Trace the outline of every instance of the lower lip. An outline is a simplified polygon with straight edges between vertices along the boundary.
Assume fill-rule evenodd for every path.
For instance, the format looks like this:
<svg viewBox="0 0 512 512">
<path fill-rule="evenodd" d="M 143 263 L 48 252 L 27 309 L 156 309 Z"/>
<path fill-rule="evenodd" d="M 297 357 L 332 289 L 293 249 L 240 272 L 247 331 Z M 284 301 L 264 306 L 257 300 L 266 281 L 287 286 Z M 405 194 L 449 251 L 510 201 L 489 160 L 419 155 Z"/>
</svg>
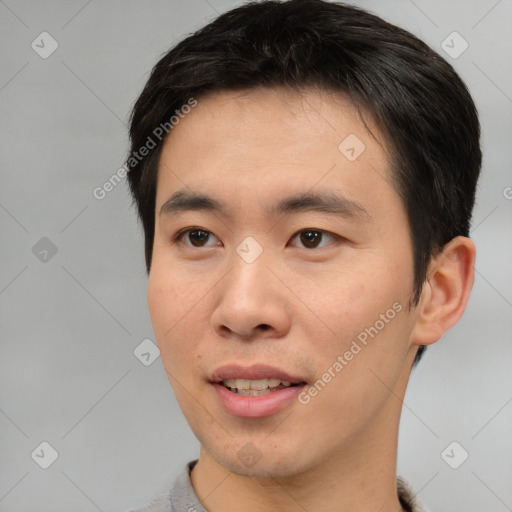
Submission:
<svg viewBox="0 0 512 512">
<path fill-rule="evenodd" d="M 282 410 L 294 400 L 304 387 L 305 383 L 265 394 L 260 396 L 252 396 L 242 395 L 229 391 L 224 385 L 217 383 L 212 384 L 223 407 L 226 411 L 233 416 L 244 418 L 258 418 L 270 416 Z"/>
</svg>

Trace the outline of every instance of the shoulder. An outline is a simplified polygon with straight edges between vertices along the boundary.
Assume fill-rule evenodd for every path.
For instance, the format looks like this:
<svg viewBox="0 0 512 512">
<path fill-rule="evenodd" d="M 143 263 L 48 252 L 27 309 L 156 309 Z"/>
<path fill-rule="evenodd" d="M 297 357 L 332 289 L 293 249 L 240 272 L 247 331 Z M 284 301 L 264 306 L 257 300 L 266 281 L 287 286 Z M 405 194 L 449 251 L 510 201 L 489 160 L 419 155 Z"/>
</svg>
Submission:
<svg viewBox="0 0 512 512">
<path fill-rule="evenodd" d="M 201 512 L 205 511 L 193 489 L 190 479 L 190 473 L 194 466 L 197 460 L 187 463 L 166 491 L 162 492 L 156 497 L 142 507 L 129 509 L 125 512 Z"/>
<path fill-rule="evenodd" d="M 397 489 L 400 502 L 407 512 L 429 512 L 427 508 L 421 503 L 417 497 L 417 495 L 412 488 L 404 478 L 397 476 Z"/>
<path fill-rule="evenodd" d="M 149 502 L 141 508 L 131 508 L 125 512 L 174 512 L 171 501 L 170 492 L 160 495 Z"/>
</svg>

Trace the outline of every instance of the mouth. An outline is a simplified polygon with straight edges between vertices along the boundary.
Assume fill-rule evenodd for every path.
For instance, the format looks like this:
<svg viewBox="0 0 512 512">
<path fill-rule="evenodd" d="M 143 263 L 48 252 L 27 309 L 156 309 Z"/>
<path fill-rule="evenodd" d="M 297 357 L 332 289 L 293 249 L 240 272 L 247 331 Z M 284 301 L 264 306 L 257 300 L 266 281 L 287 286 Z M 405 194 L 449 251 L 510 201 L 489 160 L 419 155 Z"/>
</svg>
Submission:
<svg viewBox="0 0 512 512">
<path fill-rule="evenodd" d="M 261 396 L 282 390 L 288 388 L 305 384 L 305 382 L 298 382 L 294 383 L 290 381 L 281 380 L 276 378 L 264 378 L 262 379 L 253 380 L 245 379 L 225 379 L 219 383 L 224 386 L 231 392 L 241 395 L 250 396 Z"/>
<path fill-rule="evenodd" d="M 250 396 L 257 396 L 281 390 L 282 389 L 307 383 L 303 378 L 290 374 L 278 368 L 261 364 L 256 364 L 249 367 L 244 367 L 237 364 L 232 364 L 220 367 L 212 373 L 209 380 L 213 384 L 221 384 L 227 388 L 232 392 Z"/>
<path fill-rule="evenodd" d="M 222 367 L 213 372 L 209 381 L 216 393 L 217 397 L 225 411 L 234 416 L 242 418 L 260 418 L 273 415 L 291 405 L 306 383 L 301 377 L 293 376 L 282 370 L 265 365 L 254 365 L 250 367 L 244 367 L 235 364 Z"/>
</svg>

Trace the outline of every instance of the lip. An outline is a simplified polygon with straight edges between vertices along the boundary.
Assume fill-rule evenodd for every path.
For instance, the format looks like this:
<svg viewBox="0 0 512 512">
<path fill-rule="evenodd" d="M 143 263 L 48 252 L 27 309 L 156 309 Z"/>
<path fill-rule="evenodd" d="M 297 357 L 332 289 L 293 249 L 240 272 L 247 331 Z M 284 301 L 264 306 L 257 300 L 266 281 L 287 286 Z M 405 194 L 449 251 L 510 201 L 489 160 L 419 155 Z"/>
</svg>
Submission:
<svg viewBox="0 0 512 512">
<path fill-rule="evenodd" d="M 265 394 L 261 396 L 251 396 L 241 395 L 231 392 L 222 383 L 211 383 L 222 406 L 227 413 L 233 416 L 241 418 L 261 418 L 270 416 L 282 410 L 292 402 L 302 390 L 306 384 L 301 384 Z"/>
<path fill-rule="evenodd" d="M 241 418 L 261 418 L 270 416 L 282 410 L 295 400 L 306 384 L 305 379 L 271 366 L 258 364 L 246 367 L 235 364 L 231 364 L 219 368 L 213 372 L 210 378 L 210 383 L 214 389 L 221 405 L 228 414 Z M 253 380 L 268 378 L 273 378 L 297 384 L 280 390 L 271 392 L 261 396 L 253 396 L 241 395 L 231 392 L 222 384 L 222 380 L 235 378 Z"/>
<path fill-rule="evenodd" d="M 256 364 L 246 367 L 236 364 L 230 364 L 217 368 L 210 377 L 210 383 L 219 383 L 227 379 L 241 379 L 256 380 L 266 378 L 273 378 L 298 384 L 306 381 L 302 377 L 290 374 L 278 368 L 262 364 Z"/>
</svg>

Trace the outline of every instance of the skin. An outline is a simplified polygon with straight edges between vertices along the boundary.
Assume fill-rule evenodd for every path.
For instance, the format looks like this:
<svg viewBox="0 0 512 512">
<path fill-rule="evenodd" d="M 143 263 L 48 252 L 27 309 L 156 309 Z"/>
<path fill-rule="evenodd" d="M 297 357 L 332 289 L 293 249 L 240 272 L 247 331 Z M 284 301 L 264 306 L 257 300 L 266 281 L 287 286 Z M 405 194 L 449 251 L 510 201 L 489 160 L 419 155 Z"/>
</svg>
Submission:
<svg viewBox="0 0 512 512">
<path fill-rule="evenodd" d="M 318 510 L 324 512 L 401 511 L 396 492 L 396 462 L 398 427 L 404 394 L 418 345 L 435 343 L 462 315 L 473 282 L 474 246 L 470 239 L 457 236 L 431 262 L 418 307 L 408 309 L 413 283 L 413 254 L 406 210 L 392 183 L 385 142 L 369 118 L 370 135 L 348 100 L 325 91 L 309 90 L 299 93 L 279 88 L 211 93 L 198 99 L 198 105 L 177 124 L 165 142 L 160 160 L 156 200 L 154 249 L 147 294 L 150 315 L 163 364 L 184 416 L 201 444 L 200 458 L 191 475 L 191 483 L 208 512 Z M 208 380 L 213 370 L 225 364 L 271 364 L 314 384 L 350 346 L 360 332 L 371 326 L 397 302 L 404 308 L 378 332 L 308 404 L 294 402 L 271 417 L 251 419 L 236 418 L 225 412 Z M 332 190 L 362 205 L 369 215 L 365 218 L 308 211 L 268 216 L 264 209 L 291 193 Z M 188 211 L 160 216 L 160 208 L 173 193 L 181 189 L 208 194 L 226 203 L 227 215 L 205 211 Z M 364 153 L 350 162 L 337 147 L 351 133 L 365 144 Z M 250 265 L 235 250 L 250 235 L 264 250 Z M 261 458 L 249 468 L 236 453 L 250 442 Z M 316 248 L 299 235 L 309 228 L 323 232 Z M 189 233 L 175 240 L 175 236 L 185 228 L 200 228 L 210 235 L 202 241 Z"/>
</svg>

